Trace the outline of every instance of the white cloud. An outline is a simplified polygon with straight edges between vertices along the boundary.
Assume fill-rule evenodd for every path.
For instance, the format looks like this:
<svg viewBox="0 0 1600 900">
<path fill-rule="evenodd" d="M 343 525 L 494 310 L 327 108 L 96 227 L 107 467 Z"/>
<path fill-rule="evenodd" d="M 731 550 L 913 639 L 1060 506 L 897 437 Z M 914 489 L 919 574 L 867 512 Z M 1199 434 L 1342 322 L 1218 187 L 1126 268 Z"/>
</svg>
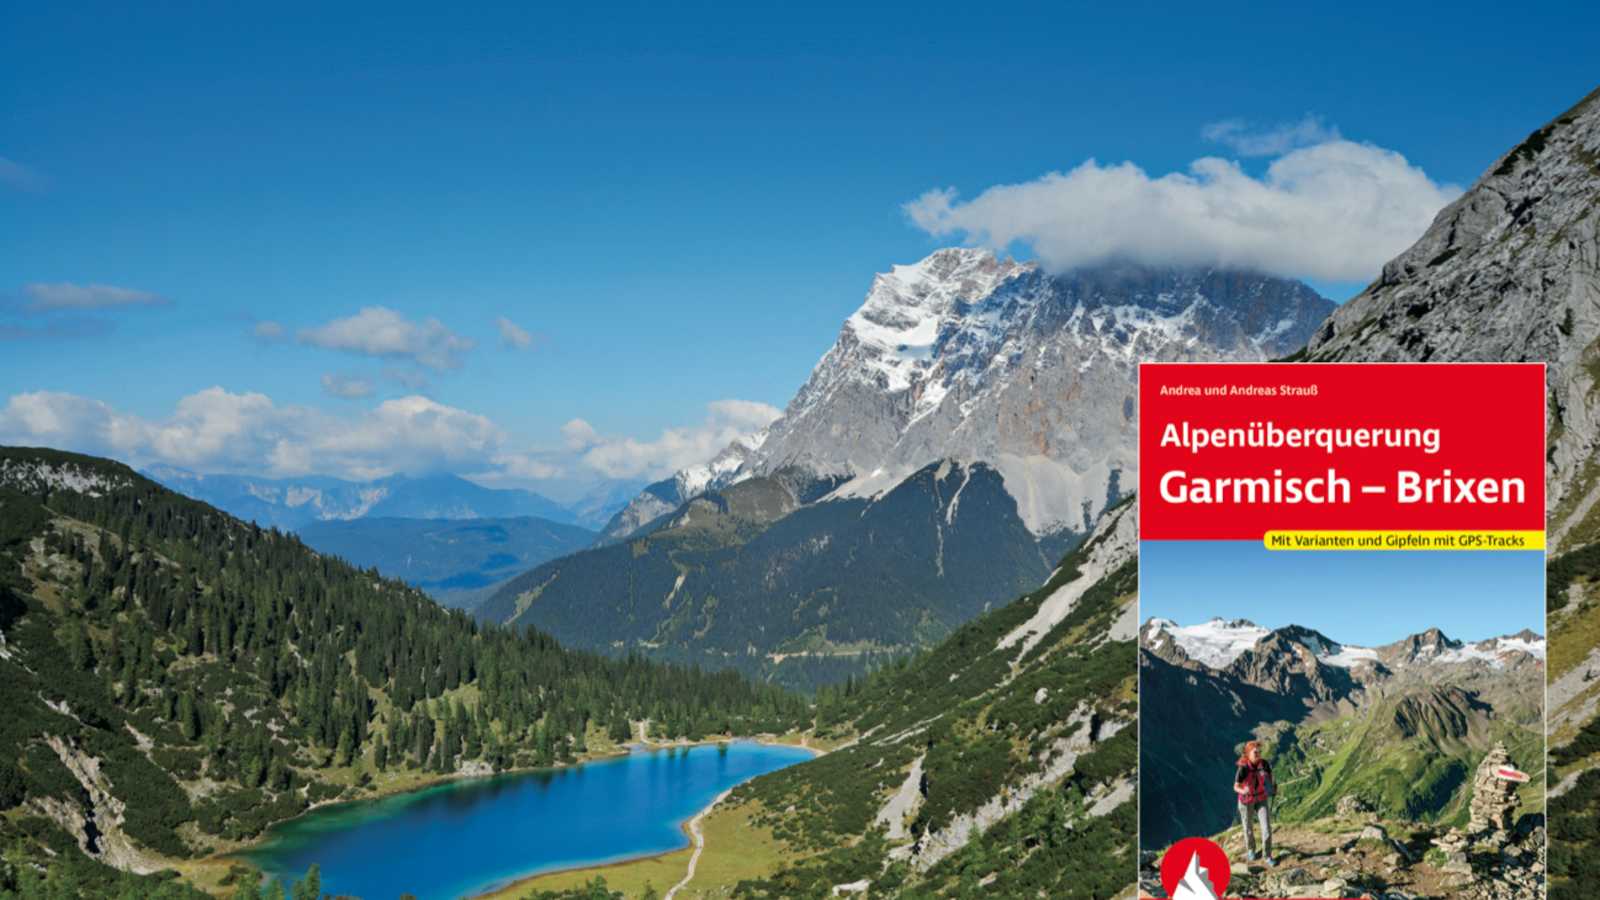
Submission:
<svg viewBox="0 0 1600 900">
<path fill-rule="evenodd" d="M 332 396 L 348 399 L 357 399 L 373 395 L 374 387 L 370 380 L 356 376 L 329 373 L 321 376 L 321 384 L 325 392 Z"/>
<path fill-rule="evenodd" d="M 570 448 L 579 436 L 589 441 L 580 458 L 584 464 L 610 478 L 662 478 L 682 468 L 706 462 L 737 438 L 766 426 L 782 413 L 768 404 L 741 400 L 723 400 L 708 404 L 708 416 L 699 426 L 667 428 L 654 440 L 641 440 L 631 437 L 609 438 L 598 435 L 583 419 L 574 420 L 562 429 Z"/>
<path fill-rule="evenodd" d="M 481 475 L 483 480 L 494 482 L 509 481 L 542 481 L 559 477 L 567 472 L 560 464 L 533 453 L 505 453 L 494 456 L 491 461 L 497 470 Z"/>
<path fill-rule="evenodd" d="M 769 404 L 760 402 L 736 399 L 726 399 L 710 402 L 708 408 L 714 420 L 724 421 L 749 433 L 765 427 L 781 416 L 781 410 Z"/>
<path fill-rule="evenodd" d="M 518 485 L 558 478 L 581 481 L 601 478 L 660 478 L 686 466 L 706 462 L 735 439 L 769 424 L 780 412 L 767 404 L 729 399 L 708 404 L 705 419 L 698 425 L 664 429 L 654 440 L 604 436 L 582 419 L 574 419 L 561 429 L 565 447 L 541 448 L 516 441 L 488 417 L 416 395 L 387 400 L 370 408 L 330 413 L 312 407 L 278 404 L 265 394 L 212 387 L 180 398 L 169 415 L 147 417 L 124 412 L 94 398 L 46 391 L 14 394 L 0 406 L 0 445 L 46 446 L 113 457 L 138 465 L 167 464 L 204 472 L 232 472 L 278 476 L 320 474 L 363 480 L 404 472 L 453 471 L 485 483 Z"/>
<path fill-rule="evenodd" d="M 385 401 L 354 422 L 344 422 L 317 436 L 311 445 L 317 452 L 343 462 L 344 469 L 359 477 L 376 477 L 395 471 L 420 471 L 480 464 L 496 454 L 505 437 L 489 418 L 439 403 L 426 397 L 412 395 Z"/>
<path fill-rule="evenodd" d="M 49 179 L 28 167 L 7 158 L 0 157 L 0 183 L 15 189 L 28 192 L 38 192 L 48 187 Z"/>
<path fill-rule="evenodd" d="M 1031 182 L 994 186 L 969 201 L 959 201 L 953 189 L 931 190 L 904 207 L 914 224 L 935 236 L 961 235 L 969 243 L 1003 250 L 1017 243 L 1028 245 L 1045 265 L 1057 271 L 1117 259 L 1149 264 L 1239 267 L 1284 276 L 1346 281 L 1369 279 L 1424 231 L 1438 211 L 1461 192 L 1457 186 L 1437 184 L 1398 153 L 1368 144 L 1332 140 L 1290 151 L 1274 159 L 1262 177 L 1251 176 L 1236 163 L 1211 156 L 1194 161 L 1186 170 L 1153 177 L 1132 163 L 1102 165 L 1092 159 L 1065 173 L 1051 173 Z"/>
<path fill-rule="evenodd" d="M 503 316 L 496 318 L 496 324 L 500 337 L 502 346 L 509 349 L 526 349 L 532 345 L 534 341 L 533 335 Z"/>
<path fill-rule="evenodd" d="M 375 357 L 407 360 L 436 371 L 459 368 L 463 355 L 475 347 L 474 340 L 453 333 L 436 318 L 413 322 L 394 310 L 379 306 L 362 308 L 356 315 L 331 321 L 315 328 L 301 330 L 297 337 L 304 344 Z"/>
<path fill-rule="evenodd" d="M 81 449 L 123 456 L 146 443 L 147 425 L 138 418 L 121 414 L 103 402 L 71 394 L 51 392 L 36 392 L 13 395 L 0 413 L 0 442 L 15 445 L 40 445 L 68 449 Z"/>
<path fill-rule="evenodd" d="M 1236 118 L 1207 124 L 1202 130 L 1204 140 L 1223 144 L 1242 157 L 1280 156 L 1299 148 L 1341 140 L 1340 130 L 1324 123 L 1320 117 L 1308 115 L 1298 121 L 1259 128 Z"/>
<path fill-rule="evenodd" d="M 217 386 L 183 397 L 169 416 L 153 420 L 119 411 L 100 401 L 67 393 L 37 392 L 13 395 L 0 410 L 0 443 L 47 446 L 113 456 L 138 464 L 164 463 L 206 471 L 236 471 L 278 475 L 327 474 L 360 479 L 373 478 L 404 471 L 459 470 L 487 466 L 504 453 L 505 436 L 488 418 L 417 396 L 397 398 L 351 416 L 333 416 L 308 407 L 278 405 L 260 393 L 233 393 Z"/>
<path fill-rule="evenodd" d="M 217 386 L 184 397 L 178 402 L 173 416 L 161 422 L 140 422 L 129 427 L 129 437 L 142 436 L 148 452 L 164 460 L 186 465 L 191 465 L 215 459 L 240 459 L 255 456 L 263 433 L 293 427 L 291 411 L 277 408 L 270 398 L 260 393 L 233 394 Z"/>
<path fill-rule="evenodd" d="M 253 335 L 257 338 L 264 341 L 277 341 L 285 338 L 286 330 L 280 322 L 265 320 L 255 324 L 252 330 Z"/>
<path fill-rule="evenodd" d="M 82 285 L 68 282 L 54 283 L 32 283 L 24 286 L 24 291 L 30 299 L 26 309 L 36 312 L 67 310 L 81 311 L 133 306 L 163 305 L 169 301 L 159 295 L 151 292 L 103 284 Z"/>
<path fill-rule="evenodd" d="M 576 451 L 584 450 L 598 443 L 601 439 L 596 429 L 588 422 L 580 418 L 575 418 L 562 425 L 561 432 L 565 443 L 568 449 Z"/>
</svg>

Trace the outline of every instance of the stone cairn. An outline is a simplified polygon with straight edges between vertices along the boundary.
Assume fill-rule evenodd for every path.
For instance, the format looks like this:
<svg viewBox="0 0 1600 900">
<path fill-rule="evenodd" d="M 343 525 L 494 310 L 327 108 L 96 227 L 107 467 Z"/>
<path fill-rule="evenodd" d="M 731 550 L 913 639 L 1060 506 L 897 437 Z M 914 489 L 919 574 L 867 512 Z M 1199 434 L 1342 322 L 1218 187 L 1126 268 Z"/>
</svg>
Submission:
<svg viewBox="0 0 1600 900">
<path fill-rule="evenodd" d="M 1466 830 L 1454 828 L 1431 842 L 1446 854 L 1443 871 L 1470 880 L 1475 876 L 1466 851 L 1475 844 L 1493 847 L 1504 847 L 1510 838 L 1516 809 L 1520 802 L 1516 792 L 1517 783 L 1496 777 L 1495 772 L 1501 766 L 1510 764 L 1508 751 L 1503 743 L 1497 743 L 1480 764 L 1474 778 L 1469 823 Z"/>
<path fill-rule="evenodd" d="M 1470 812 L 1469 832 L 1476 833 L 1487 831 L 1510 831 L 1513 826 L 1515 813 L 1520 801 L 1517 791 L 1518 783 L 1496 777 L 1495 773 L 1498 768 L 1510 764 L 1508 752 L 1504 743 L 1497 743 L 1481 763 L 1475 775 Z"/>
</svg>

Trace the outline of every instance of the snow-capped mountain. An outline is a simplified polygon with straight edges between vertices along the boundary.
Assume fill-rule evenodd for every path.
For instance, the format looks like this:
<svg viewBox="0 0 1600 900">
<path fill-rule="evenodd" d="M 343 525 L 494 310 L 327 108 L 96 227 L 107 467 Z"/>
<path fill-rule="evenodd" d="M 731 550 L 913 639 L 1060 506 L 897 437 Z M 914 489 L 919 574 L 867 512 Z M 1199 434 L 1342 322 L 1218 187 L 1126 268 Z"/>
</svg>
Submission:
<svg viewBox="0 0 1600 900">
<path fill-rule="evenodd" d="M 761 447 L 767 436 L 767 429 L 734 440 L 709 462 L 680 470 L 671 477 L 648 485 L 611 518 L 602 530 L 603 539 L 614 539 L 627 536 L 660 517 L 672 512 L 685 502 L 708 491 L 727 486 L 737 479 L 754 452 Z"/>
<path fill-rule="evenodd" d="M 978 249 L 953 248 L 876 276 L 866 298 L 784 412 L 763 434 L 738 443 L 717 459 L 709 476 L 692 469 L 652 487 L 608 534 L 620 537 L 692 495 L 685 488 L 701 482 L 712 488 L 785 469 L 840 483 L 835 497 L 878 497 L 919 469 L 940 459 L 986 463 L 1001 473 L 1025 523 L 1035 535 L 1085 531 L 1135 473 L 1135 382 L 1138 362 L 1153 360 L 1261 360 L 1283 355 L 1300 347 L 1334 306 L 1302 283 L 1246 273 L 1110 265 L 1058 275 Z"/>
<path fill-rule="evenodd" d="M 1368 663 L 1379 663 L 1390 669 L 1429 664 L 1461 664 L 1479 662 L 1495 669 L 1546 658 L 1546 638 L 1527 629 L 1517 634 L 1470 642 L 1454 641 L 1436 627 L 1375 648 L 1339 643 L 1313 630 L 1296 626 L 1273 630 L 1265 628 L 1245 619 L 1226 620 L 1218 617 L 1187 627 L 1165 618 L 1149 618 L 1141 630 L 1141 646 L 1148 651 L 1159 652 L 1170 644 L 1182 651 L 1182 656 L 1215 670 L 1226 669 L 1272 634 L 1286 638 L 1289 644 L 1302 648 L 1320 665 L 1349 669 Z"/>
<path fill-rule="evenodd" d="M 1227 620 L 1217 617 L 1206 622 L 1190 626 L 1180 626 L 1170 619 L 1152 618 L 1143 627 L 1143 644 L 1151 650 L 1159 649 L 1168 641 L 1175 643 L 1186 656 L 1212 668 L 1224 668 L 1268 634 L 1269 630 L 1244 619 Z"/>
</svg>

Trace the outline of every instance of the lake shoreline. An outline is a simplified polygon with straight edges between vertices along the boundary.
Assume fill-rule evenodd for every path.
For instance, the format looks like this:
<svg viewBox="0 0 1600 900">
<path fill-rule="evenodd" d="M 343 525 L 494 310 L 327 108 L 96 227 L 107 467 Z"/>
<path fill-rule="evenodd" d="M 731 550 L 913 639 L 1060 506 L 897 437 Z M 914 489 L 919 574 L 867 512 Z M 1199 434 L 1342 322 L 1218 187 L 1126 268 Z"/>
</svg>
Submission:
<svg viewBox="0 0 1600 900">
<path fill-rule="evenodd" d="M 829 751 L 809 745 L 808 735 L 778 735 L 767 733 L 757 736 L 716 737 L 692 741 L 682 739 L 671 741 L 637 740 L 618 745 L 616 749 L 586 754 L 574 762 L 548 766 L 515 767 L 497 771 L 471 771 L 429 775 L 414 781 L 401 780 L 379 787 L 360 797 L 316 801 L 294 816 L 274 822 L 260 834 L 185 864 L 174 860 L 173 868 L 202 868 L 245 865 L 256 871 L 263 879 L 269 875 L 250 855 L 270 843 L 273 831 L 316 812 L 339 806 L 373 803 L 461 783 L 542 772 L 552 773 L 573 770 L 592 764 L 616 762 L 641 754 L 709 746 L 725 746 L 738 742 L 746 742 L 762 746 L 803 750 L 814 759 Z M 689 842 L 687 846 L 600 863 L 583 864 L 542 871 L 518 877 L 467 896 L 485 897 L 512 890 L 524 882 L 559 872 L 599 870 L 681 852 L 694 845 L 687 829 L 691 816 L 679 825 Z M 714 803 L 695 813 L 699 815 L 711 810 Z"/>
<path fill-rule="evenodd" d="M 691 849 L 695 846 L 690 824 L 708 814 L 732 792 L 731 787 L 679 824 L 679 828 L 688 842 L 685 846 L 652 853 L 647 853 L 602 863 L 559 867 L 521 876 L 490 886 L 481 891 L 468 895 L 469 900 L 489 900 L 493 898 L 507 896 L 538 879 L 558 874 L 593 871 L 597 873 L 646 860 L 662 858 Z M 659 744 L 630 743 L 626 746 L 642 746 L 649 750 L 669 749 L 729 743 L 733 740 L 742 740 L 767 746 L 801 749 L 811 753 L 812 761 L 825 755 L 830 751 L 805 744 L 758 738 L 733 738 L 735 739 L 692 742 L 685 741 Z"/>
</svg>

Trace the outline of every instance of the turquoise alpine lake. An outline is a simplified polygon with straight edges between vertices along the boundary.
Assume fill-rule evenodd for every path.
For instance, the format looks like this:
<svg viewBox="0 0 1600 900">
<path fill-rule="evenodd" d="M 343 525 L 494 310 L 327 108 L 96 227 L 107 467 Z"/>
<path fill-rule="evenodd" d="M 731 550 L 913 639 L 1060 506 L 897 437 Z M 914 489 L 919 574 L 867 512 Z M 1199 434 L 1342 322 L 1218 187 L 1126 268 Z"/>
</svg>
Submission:
<svg viewBox="0 0 1600 900">
<path fill-rule="evenodd" d="M 420 900 L 470 896 L 540 872 L 616 862 L 675 850 L 689 845 L 682 825 L 726 789 L 757 776 L 810 759 L 814 754 L 801 748 L 737 741 L 726 744 L 660 749 L 634 749 L 629 755 L 570 767 L 454 781 L 400 795 L 321 808 L 271 829 L 262 844 L 239 854 L 286 884 L 303 876 L 311 864 L 320 865 L 322 892 L 378 900 L 391 900 L 409 892 Z M 661 894 L 672 885 L 656 885 Z"/>
</svg>

